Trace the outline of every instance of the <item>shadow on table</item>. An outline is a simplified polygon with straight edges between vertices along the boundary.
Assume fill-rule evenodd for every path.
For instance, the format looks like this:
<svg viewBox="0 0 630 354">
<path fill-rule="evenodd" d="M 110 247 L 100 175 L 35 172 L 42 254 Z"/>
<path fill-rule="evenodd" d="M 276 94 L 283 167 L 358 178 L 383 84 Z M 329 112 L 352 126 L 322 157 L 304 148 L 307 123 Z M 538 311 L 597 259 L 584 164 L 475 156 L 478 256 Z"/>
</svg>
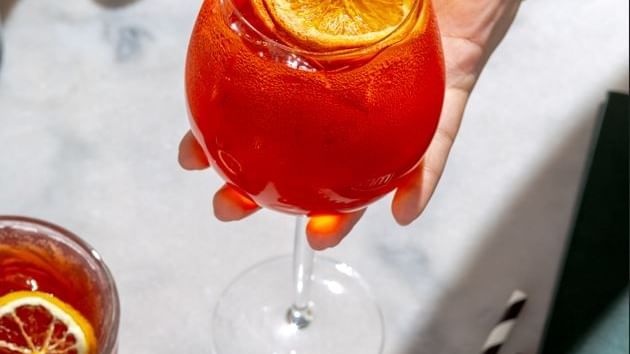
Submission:
<svg viewBox="0 0 630 354">
<path fill-rule="evenodd" d="M 4 23 L 11 13 L 11 12 L 18 0 L 1 0 L 0 3 L 0 22 Z"/>
<path fill-rule="evenodd" d="M 93 0 L 93 1 L 102 6 L 108 8 L 112 8 L 123 7 L 131 4 L 138 1 L 139 0 Z"/>
<path fill-rule="evenodd" d="M 501 315 L 512 290 L 519 288 L 533 295 L 529 303 L 544 301 L 550 294 L 543 292 L 536 278 L 538 274 L 553 271 L 561 259 L 546 259 L 546 253 L 538 250 L 549 244 L 546 240 L 550 237 L 566 238 L 566 234 L 550 235 L 548 230 L 568 229 L 546 214 L 554 204 L 563 207 L 578 195 L 578 190 L 571 191 L 566 188 L 556 188 L 563 185 L 563 176 L 571 171 L 562 171 L 573 167 L 575 162 L 567 164 L 567 160 L 587 153 L 592 140 L 597 106 L 575 121 L 581 123 L 571 131 L 555 151 L 550 151 L 548 159 L 520 192 L 516 194 L 511 205 L 497 218 L 498 224 L 488 231 L 488 235 L 477 253 L 466 267 L 459 279 L 455 280 L 442 297 L 432 315 L 413 335 L 401 353 L 406 354 L 459 354 L 480 352 L 486 335 Z M 484 298 L 486 303 L 491 304 L 480 316 L 480 308 L 472 306 L 478 298 Z M 525 348 L 519 348 L 523 353 L 533 354 L 539 343 L 527 343 Z M 610 87 L 628 87 L 627 69 L 623 70 L 619 84 Z M 479 328 L 481 322 L 489 324 L 487 328 Z M 601 92 L 602 104 L 606 93 Z M 539 303 L 538 308 L 546 306 Z"/>
</svg>

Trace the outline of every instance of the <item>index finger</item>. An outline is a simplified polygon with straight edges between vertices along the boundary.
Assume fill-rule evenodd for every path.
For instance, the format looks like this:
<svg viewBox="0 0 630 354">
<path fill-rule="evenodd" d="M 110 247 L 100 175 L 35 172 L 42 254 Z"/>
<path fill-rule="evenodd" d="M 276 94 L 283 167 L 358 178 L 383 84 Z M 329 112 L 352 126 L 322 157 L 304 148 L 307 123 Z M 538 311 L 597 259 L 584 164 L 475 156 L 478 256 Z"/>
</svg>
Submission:
<svg viewBox="0 0 630 354">
<path fill-rule="evenodd" d="M 210 166 L 210 165 L 201 146 L 196 139 L 190 130 L 184 135 L 181 141 L 179 147 L 178 161 L 183 168 L 189 170 L 197 170 L 204 169 Z"/>
<path fill-rule="evenodd" d="M 335 246 L 340 243 L 343 238 L 349 234 L 353 227 L 359 220 L 366 210 L 364 209 L 350 213 L 321 215 L 311 216 L 307 225 L 306 230 L 308 241 L 312 248 L 316 250 L 321 250 Z"/>
<path fill-rule="evenodd" d="M 468 96 L 468 92 L 458 89 L 450 89 L 446 91 L 443 110 L 436 134 L 427 151 L 420 165 L 406 177 L 405 181 L 397 188 L 392 204 L 392 212 L 397 222 L 402 225 L 408 225 L 419 216 L 427 205 L 435 190 L 445 167 L 448 156 L 459 128 Z"/>
</svg>

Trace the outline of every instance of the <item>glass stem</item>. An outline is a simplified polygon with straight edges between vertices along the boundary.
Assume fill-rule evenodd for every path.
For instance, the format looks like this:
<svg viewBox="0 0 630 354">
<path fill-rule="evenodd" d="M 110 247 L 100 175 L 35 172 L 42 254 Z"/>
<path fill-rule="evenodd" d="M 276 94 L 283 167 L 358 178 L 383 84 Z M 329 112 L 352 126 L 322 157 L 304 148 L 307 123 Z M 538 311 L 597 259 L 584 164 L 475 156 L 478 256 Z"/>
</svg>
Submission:
<svg viewBox="0 0 630 354">
<path fill-rule="evenodd" d="M 314 260 L 314 252 L 308 243 L 305 232 L 306 220 L 306 216 L 297 216 L 296 221 L 293 262 L 293 279 L 294 301 L 287 313 L 287 319 L 290 324 L 294 324 L 300 329 L 306 328 L 313 318 L 310 303 L 310 293 Z"/>
</svg>

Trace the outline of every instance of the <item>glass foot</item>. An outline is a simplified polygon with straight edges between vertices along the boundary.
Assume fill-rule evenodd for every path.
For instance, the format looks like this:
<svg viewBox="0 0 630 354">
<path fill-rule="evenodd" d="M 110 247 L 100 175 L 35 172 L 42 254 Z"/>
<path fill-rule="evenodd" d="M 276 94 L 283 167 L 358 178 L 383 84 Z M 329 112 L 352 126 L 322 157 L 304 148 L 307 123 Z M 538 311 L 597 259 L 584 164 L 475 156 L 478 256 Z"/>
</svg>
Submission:
<svg viewBox="0 0 630 354">
<path fill-rule="evenodd" d="M 359 274 L 346 264 L 322 257 L 315 257 L 309 308 L 301 312 L 308 317 L 308 323 L 301 328 L 287 319 L 301 314 L 291 313 L 292 293 L 292 257 L 286 256 L 264 261 L 241 273 L 226 290 L 220 299 L 213 316 L 213 340 L 215 354 L 378 354 L 382 352 L 384 341 L 384 330 L 382 314 L 367 286 Z"/>
</svg>

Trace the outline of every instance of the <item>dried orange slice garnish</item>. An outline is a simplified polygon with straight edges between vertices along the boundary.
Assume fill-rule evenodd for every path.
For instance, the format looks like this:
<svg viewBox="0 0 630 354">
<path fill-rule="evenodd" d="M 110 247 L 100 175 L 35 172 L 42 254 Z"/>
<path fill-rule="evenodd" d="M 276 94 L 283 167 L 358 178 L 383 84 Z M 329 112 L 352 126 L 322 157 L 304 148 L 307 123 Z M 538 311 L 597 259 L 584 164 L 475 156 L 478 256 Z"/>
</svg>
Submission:
<svg viewBox="0 0 630 354">
<path fill-rule="evenodd" d="M 364 46 L 375 43 L 392 33 L 404 20 L 410 12 L 414 0 L 256 0 L 252 1 L 255 11 L 267 24 L 271 18 L 275 25 L 284 31 L 296 41 L 308 48 L 330 50 Z M 260 8 L 263 3 L 265 8 Z"/>
<path fill-rule="evenodd" d="M 0 297 L 0 354 L 96 354 L 96 341 L 92 327 L 86 319 L 77 311 L 69 305 L 49 294 L 30 291 L 19 291 Z"/>
</svg>

